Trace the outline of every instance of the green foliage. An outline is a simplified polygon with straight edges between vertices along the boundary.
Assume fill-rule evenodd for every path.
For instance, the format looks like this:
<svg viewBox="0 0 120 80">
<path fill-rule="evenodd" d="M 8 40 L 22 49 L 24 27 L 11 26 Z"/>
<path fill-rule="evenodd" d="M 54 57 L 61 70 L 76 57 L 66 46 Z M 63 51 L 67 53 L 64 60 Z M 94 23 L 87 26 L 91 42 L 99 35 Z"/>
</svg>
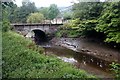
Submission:
<svg viewBox="0 0 120 80">
<path fill-rule="evenodd" d="M 92 78 L 96 79 L 95 77 L 88 74 L 84 71 L 77 69 L 76 69 L 71 65 L 62 61 L 59 59 L 52 56 L 45 56 L 43 53 L 43 49 L 40 47 L 39 46 L 37 50 L 35 44 L 21 36 L 13 32 L 2 33 L 3 41 L 3 63 L 2 68 L 3 68 L 2 72 L 3 78 L 81 78 L 85 80 L 87 80 L 87 78 Z"/>
<path fill-rule="evenodd" d="M 61 37 L 63 35 L 70 37 L 78 37 L 83 35 L 87 35 L 85 36 L 92 34 L 94 34 L 95 31 L 96 33 L 95 28 L 97 24 L 97 20 L 82 20 L 84 21 L 77 19 L 73 20 L 72 20 L 67 23 L 64 24 L 61 28 L 62 31 L 58 31 L 58 35 L 59 37 L 61 33 Z"/>
<path fill-rule="evenodd" d="M 105 33 L 107 37 L 105 41 L 108 42 L 113 42 L 120 43 L 120 26 L 119 28 L 120 24 L 120 2 L 112 2 L 110 3 L 106 3 L 104 7 L 105 7 L 105 8 L 102 13 L 100 18 L 98 20 L 98 24 L 96 28 L 97 31 L 100 32 L 104 32 Z"/>
<path fill-rule="evenodd" d="M 38 11 L 44 15 L 45 19 L 51 19 L 51 20 L 55 18 L 59 15 L 59 10 L 56 4 L 52 4 L 48 7 L 43 7 L 38 10 Z"/>
<path fill-rule="evenodd" d="M 39 9 L 39 12 L 43 14 L 46 20 L 47 19 L 48 19 L 49 16 L 48 11 L 49 8 L 47 7 L 43 7 Z"/>
<path fill-rule="evenodd" d="M 78 25 L 80 24 L 80 20 L 78 19 L 74 19 L 76 20 L 69 20 L 66 24 L 65 22 L 63 26 L 61 26 L 61 29 L 69 29 L 67 30 L 73 29 L 77 29 L 75 30 L 79 29 Z"/>
<path fill-rule="evenodd" d="M 86 21 L 81 21 L 79 25 L 78 24 L 79 28 L 79 32 L 80 31 L 82 35 L 89 35 L 89 32 L 95 31 L 94 28 L 96 27 L 97 21 L 98 20 L 84 20 Z"/>
<path fill-rule="evenodd" d="M 22 6 L 21 7 L 17 7 L 14 11 L 15 22 L 19 23 L 17 22 L 24 23 L 27 21 L 27 16 L 28 18 L 29 14 L 36 12 L 37 12 L 37 9 L 34 2 L 28 2 L 30 1 L 26 2 L 22 2 Z"/>
<path fill-rule="evenodd" d="M 27 2 L 23 2 L 21 7 L 17 7 L 17 5 L 12 2 L 2 2 L 2 9 L 5 10 L 1 12 L 5 12 L 6 10 L 7 14 L 3 13 L 3 17 L 7 17 L 5 18 L 7 19 L 12 23 L 16 23 L 20 22 L 21 24 L 21 22 L 25 23 L 27 19 L 27 16 L 31 13 L 33 13 L 37 11 L 37 8 L 36 8 L 34 3 L 29 1 Z"/>
<path fill-rule="evenodd" d="M 14 23 L 16 19 L 15 16 L 15 12 L 14 14 L 16 7 L 17 9 L 17 5 L 12 2 L 10 2 L 8 7 L 5 8 L 5 11 L 7 11 L 7 16 L 6 16 L 9 21 L 13 23 L 13 21 Z M 3 15 L 4 15 L 4 14 L 3 13 Z"/>
<path fill-rule="evenodd" d="M 10 22 L 6 20 L 2 21 L 2 31 L 5 32 L 9 31 L 10 29 Z"/>
<path fill-rule="evenodd" d="M 67 20 L 72 19 L 72 12 L 64 12 L 63 15 L 64 20 Z"/>
<path fill-rule="evenodd" d="M 103 3 L 97 2 L 92 3 L 94 2 L 78 2 L 80 3 L 75 3 L 73 6 L 73 14 L 74 20 L 72 20 L 69 22 L 63 25 L 63 29 L 70 30 L 66 32 L 63 30 L 67 35 L 73 37 L 71 36 L 78 37 L 81 35 L 87 35 L 85 36 L 91 35 L 97 33 L 95 30 L 95 28 L 98 23 L 98 22 L 97 20 L 101 13 L 103 8 Z"/>
<path fill-rule="evenodd" d="M 28 16 L 27 21 L 27 23 L 39 23 L 43 22 L 44 18 L 44 15 L 38 12 L 34 13 L 32 13 Z"/>
<path fill-rule="evenodd" d="M 75 18 L 79 18 L 81 20 L 93 19 L 97 19 L 99 16 L 103 8 L 103 6 L 102 8 L 103 3 L 97 2 L 78 2 L 80 3 L 75 3 L 73 6 L 73 17 Z"/>
<path fill-rule="evenodd" d="M 120 64 L 114 62 L 113 61 L 111 65 L 110 63 L 111 68 L 111 72 L 112 71 L 116 74 L 114 74 L 116 78 L 116 80 L 119 80 L 120 78 Z"/>
<path fill-rule="evenodd" d="M 69 30 L 61 30 L 56 33 L 56 36 L 59 37 L 69 37 L 74 38 L 80 36 L 79 32 L 73 29 Z"/>
<path fill-rule="evenodd" d="M 49 8 L 48 15 L 49 15 L 49 19 L 51 19 L 51 20 L 55 18 L 56 18 L 59 13 L 59 8 L 58 10 L 57 5 L 53 4 L 51 4 Z"/>
<path fill-rule="evenodd" d="M 98 33 L 98 35 L 102 34 L 106 35 L 102 37 L 105 37 L 106 36 L 105 42 L 109 42 L 120 43 L 120 26 L 119 28 L 120 24 L 120 1 L 118 2 L 113 2 L 109 3 L 109 2 L 104 3 L 96 2 L 95 3 L 91 2 L 83 2 L 75 3 L 73 6 L 73 14 L 74 20 L 72 20 L 69 22 L 65 24 L 64 24 L 62 29 L 70 30 L 72 30 L 70 29 L 75 30 L 70 33 L 69 31 L 65 32 L 65 30 L 63 30 L 64 34 L 69 35 L 69 34 L 72 35 L 70 34 L 79 35 L 83 35 L 87 36 L 91 35 L 91 36 Z M 62 32 L 60 33 L 59 31 L 59 36 Z"/>
<path fill-rule="evenodd" d="M 66 23 L 62 26 L 61 26 L 59 30 L 56 34 L 57 37 L 79 37 L 80 36 L 79 27 L 80 26 L 77 26 L 79 23 L 80 22 L 79 19 L 75 19 L 77 20 L 71 20 L 67 23 Z"/>
<path fill-rule="evenodd" d="M 8 3 L 10 2 L 3 2 L 2 5 L 2 10 L 1 8 L 2 12 L 2 23 L 1 21 L 2 25 L 2 31 L 5 32 L 9 31 L 10 29 L 10 23 L 8 17 L 9 19 L 9 15 L 8 8 L 12 8 L 10 7 L 14 4 L 12 2 Z M 0 4 L 1 6 L 1 2 Z"/>
</svg>

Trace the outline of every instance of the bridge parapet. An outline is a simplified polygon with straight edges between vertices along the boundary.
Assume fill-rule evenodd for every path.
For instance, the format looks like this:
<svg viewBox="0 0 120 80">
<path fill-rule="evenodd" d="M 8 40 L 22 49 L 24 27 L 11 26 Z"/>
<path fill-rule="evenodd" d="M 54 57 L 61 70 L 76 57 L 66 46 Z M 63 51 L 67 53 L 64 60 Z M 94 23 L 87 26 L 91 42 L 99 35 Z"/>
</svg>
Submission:
<svg viewBox="0 0 120 80">
<path fill-rule="evenodd" d="M 37 29 L 42 31 L 46 33 L 52 33 L 56 32 L 59 26 L 64 24 L 48 24 L 34 23 L 30 24 L 32 23 L 18 23 L 20 24 L 16 23 L 15 24 L 11 24 L 12 27 L 13 25 L 13 28 L 17 31 L 26 33 L 27 32 L 31 32 L 33 30 Z"/>
</svg>

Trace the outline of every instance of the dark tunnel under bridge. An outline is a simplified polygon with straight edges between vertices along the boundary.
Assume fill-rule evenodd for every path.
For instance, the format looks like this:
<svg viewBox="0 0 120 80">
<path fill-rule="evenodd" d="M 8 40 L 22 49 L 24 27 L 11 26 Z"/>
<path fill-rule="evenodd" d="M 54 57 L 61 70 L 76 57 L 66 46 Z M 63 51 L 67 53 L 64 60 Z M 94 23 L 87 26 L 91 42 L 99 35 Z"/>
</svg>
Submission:
<svg viewBox="0 0 120 80">
<path fill-rule="evenodd" d="M 41 44 L 39 43 L 44 42 L 48 41 L 48 37 L 46 33 L 44 31 L 37 29 L 35 29 L 31 31 L 35 32 L 34 33 L 34 40 L 36 44 Z"/>
</svg>

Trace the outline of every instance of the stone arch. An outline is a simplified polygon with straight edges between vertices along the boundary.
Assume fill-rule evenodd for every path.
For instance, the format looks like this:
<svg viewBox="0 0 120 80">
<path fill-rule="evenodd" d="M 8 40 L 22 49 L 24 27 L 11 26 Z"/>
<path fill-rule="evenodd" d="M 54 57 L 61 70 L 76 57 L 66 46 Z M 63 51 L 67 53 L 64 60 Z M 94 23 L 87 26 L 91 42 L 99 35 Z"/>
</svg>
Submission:
<svg viewBox="0 0 120 80">
<path fill-rule="evenodd" d="M 29 31 L 38 30 L 45 32 L 43 29 L 39 28 L 33 28 Z"/>
<path fill-rule="evenodd" d="M 35 32 L 34 33 L 34 39 L 37 44 L 41 44 L 39 43 L 43 42 L 47 41 L 47 36 L 45 32 L 39 29 L 32 29 L 31 31 Z"/>
</svg>

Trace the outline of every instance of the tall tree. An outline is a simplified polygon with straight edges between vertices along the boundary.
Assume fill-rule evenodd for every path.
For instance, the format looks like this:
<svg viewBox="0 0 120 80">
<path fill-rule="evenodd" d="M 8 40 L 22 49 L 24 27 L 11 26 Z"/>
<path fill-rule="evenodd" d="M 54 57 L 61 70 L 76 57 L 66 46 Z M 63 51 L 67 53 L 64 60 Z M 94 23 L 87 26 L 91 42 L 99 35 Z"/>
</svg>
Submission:
<svg viewBox="0 0 120 80">
<path fill-rule="evenodd" d="M 57 5 L 53 4 L 51 4 L 49 8 L 49 19 L 51 19 L 51 20 L 55 18 L 56 18 L 59 13 L 59 9 L 58 9 Z"/>
<path fill-rule="evenodd" d="M 48 9 L 50 8 L 46 7 L 41 7 L 39 10 L 39 12 L 43 14 L 46 20 L 47 19 L 48 19 L 49 14 L 48 16 Z"/>
<path fill-rule="evenodd" d="M 12 3 L 11 2 L 11 7 L 6 8 L 9 14 L 8 13 L 8 18 L 11 23 L 17 22 L 16 21 L 15 17 L 16 19 L 15 14 L 15 10 L 17 9 L 17 5 Z"/>
<path fill-rule="evenodd" d="M 76 26 L 72 26 L 74 27 L 77 26 L 78 27 L 77 31 L 79 31 L 80 35 L 86 35 L 90 36 L 98 32 L 95 31 L 95 28 L 97 24 L 97 20 L 99 17 L 103 9 L 103 3 L 102 3 L 97 0 L 95 1 L 97 2 L 83 2 L 75 3 L 73 6 L 73 18 L 76 20 L 72 23 Z M 87 0 L 90 1 L 92 0 Z"/>
<path fill-rule="evenodd" d="M 1 10 L 2 8 L 2 31 L 6 32 L 7 31 L 10 29 L 10 24 L 9 17 L 11 13 L 12 12 L 8 9 L 12 9 L 12 8 L 14 4 L 13 2 L 0 2 L 1 7 L 2 6 Z"/>
<path fill-rule="evenodd" d="M 16 15 L 16 20 L 17 18 L 16 22 L 20 22 L 25 23 L 27 19 L 27 16 L 31 13 L 33 13 L 37 11 L 37 9 L 34 2 L 29 2 L 29 0 L 28 1 L 24 1 L 22 2 L 22 6 L 16 9 L 15 13 Z"/>
<path fill-rule="evenodd" d="M 97 18 L 98 18 L 103 8 L 102 5 L 104 3 L 100 3 L 99 1 L 95 2 L 83 2 L 75 3 L 73 6 L 73 14 L 74 18 L 78 18 L 82 20 L 92 19 Z"/>
</svg>

